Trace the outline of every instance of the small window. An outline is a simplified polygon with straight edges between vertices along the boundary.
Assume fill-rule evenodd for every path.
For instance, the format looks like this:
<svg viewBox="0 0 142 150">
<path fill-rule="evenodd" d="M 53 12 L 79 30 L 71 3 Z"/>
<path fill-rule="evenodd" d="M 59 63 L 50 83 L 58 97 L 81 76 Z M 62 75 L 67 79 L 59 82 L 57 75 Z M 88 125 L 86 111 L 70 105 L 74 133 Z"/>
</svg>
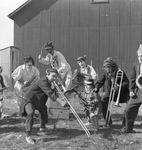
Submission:
<svg viewBox="0 0 142 150">
<path fill-rule="evenodd" d="M 91 3 L 109 3 L 109 0 L 91 0 Z"/>
</svg>

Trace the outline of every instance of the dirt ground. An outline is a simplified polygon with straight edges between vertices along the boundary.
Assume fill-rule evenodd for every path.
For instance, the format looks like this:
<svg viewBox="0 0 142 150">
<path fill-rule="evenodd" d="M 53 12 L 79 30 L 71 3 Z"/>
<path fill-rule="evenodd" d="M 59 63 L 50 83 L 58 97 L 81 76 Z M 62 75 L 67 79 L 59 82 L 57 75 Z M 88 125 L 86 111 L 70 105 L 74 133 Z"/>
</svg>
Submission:
<svg viewBox="0 0 142 150">
<path fill-rule="evenodd" d="M 39 130 L 39 126 L 38 115 L 35 115 L 33 133 L 33 137 L 36 142 L 33 146 L 26 143 L 25 138 L 25 123 L 24 125 L 25 118 L 17 117 L 18 111 L 18 106 L 14 98 L 8 98 L 4 100 L 4 112 L 10 116 L 10 118 L 4 119 L 0 119 L 0 150 L 142 150 L 142 112 L 141 107 L 137 119 L 135 123 L 135 129 L 136 133 L 128 134 L 122 134 L 120 131 L 122 127 L 122 119 L 125 106 L 123 103 L 120 108 L 116 107 L 113 107 L 112 114 L 113 120 L 113 124 L 111 128 L 100 127 L 100 131 L 96 134 L 93 127 L 87 127 L 91 134 L 91 137 L 87 137 L 84 131 L 71 112 L 68 120 L 62 119 L 54 120 L 56 119 L 50 119 L 47 125 L 48 130 L 45 134 L 40 134 Z M 80 116 L 83 122 L 85 122 L 85 120 L 83 112 L 79 112 L 79 116 Z M 104 120 L 100 117 L 100 125 L 104 125 Z M 55 121 L 56 123 L 56 129 L 55 126 Z"/>
</svg>

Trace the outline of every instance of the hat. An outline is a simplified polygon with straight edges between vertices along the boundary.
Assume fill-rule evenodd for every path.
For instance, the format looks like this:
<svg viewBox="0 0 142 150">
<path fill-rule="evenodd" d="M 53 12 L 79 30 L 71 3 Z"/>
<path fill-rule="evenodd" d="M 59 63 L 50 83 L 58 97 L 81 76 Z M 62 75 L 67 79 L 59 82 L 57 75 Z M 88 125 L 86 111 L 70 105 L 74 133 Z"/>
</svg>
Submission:
<svg viewBox="0 0 142 150">
<path fill-rule="evenodd" d="M 142 53 L 142 44 L 140 44 L 138 50 L 137 49 L 137 54 Z"/>
<path fill-rule="evenodd" d="M 84 84 L 89 85 L 94 85 L 94 80 L 90 78 L 86 78 L 84 81 Z"/>
<path fill-rule="evenodd" d="M 53 48 L 53 46 L 52 41 L 48 42 L 47 42 L 44 47 L 45 47 L 46 50 Z"/>
<path fill-rule="evenodd" d="M 78 56 L 77 61 L 85 61 L 86 59 L 86 55 L 85 55 L 81 57 L 79 57 Z"/>
<path fill-rule="evenodd" d="M 48 74 L 52 72 L 53 72 L 57 74 L 58 74 L 58 71 L 57 70 L 53 68 L 48 68 L 50 69 L 46 69 L 46 73 Z"/>
<path fill-rule="evenodd" d="M 106 68 L 116 68 L 117 70 L 118 67 L 115 61 L 110 57 L 108 57 L 108 58 L 104 60 L 103 67 Z"/>
</svg>

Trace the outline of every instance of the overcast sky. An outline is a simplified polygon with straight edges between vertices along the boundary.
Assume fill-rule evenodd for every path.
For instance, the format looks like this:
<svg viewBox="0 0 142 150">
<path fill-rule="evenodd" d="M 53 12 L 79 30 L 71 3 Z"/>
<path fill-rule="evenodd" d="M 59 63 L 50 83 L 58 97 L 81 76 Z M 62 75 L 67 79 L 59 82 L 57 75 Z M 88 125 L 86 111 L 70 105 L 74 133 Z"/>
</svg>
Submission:
<svg viewBox="0 0 142 150">
<path fill-rule="evenodd" d="M 14 25 L 13 19 L 12 21 L 9 17 L 8 19 L 8 15 L 20 6 L 28 0 L 0 0 L 0 49 L 2 49 L 6 47 L 13 46 L 13 35 L 14 29 L 13 31 Z"/>
</svg>

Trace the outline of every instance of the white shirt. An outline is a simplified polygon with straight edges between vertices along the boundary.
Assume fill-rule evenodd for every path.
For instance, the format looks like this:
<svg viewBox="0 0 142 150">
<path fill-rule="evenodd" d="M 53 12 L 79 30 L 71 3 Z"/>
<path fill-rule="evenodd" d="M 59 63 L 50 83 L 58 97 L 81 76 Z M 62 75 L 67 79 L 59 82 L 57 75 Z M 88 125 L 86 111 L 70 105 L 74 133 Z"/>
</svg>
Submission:
<svg viewBox="0 0 142 150">
<path fill-rule="evenodd" d="M 40 78 L 40 74 L 38 69 L 36 67 L 32 66 L 32 69 L 27 70 L 25 66 L 25 64 L 22 65 L 16 68 L 12 74 L 11 73 L 11 77 L 15 80 L 13 81 L 17 81 L 16 82 L 14 86 L 14 88 L 18 90 L 20 92 L 21 91 L 22 93 L 21 89 L 23 85 L 24 84 L 22 84 L 17 80 L 21 80 L 22 79 L 25 83 L 25 81 L 29 81 L 32 77 L 37 77 L 39 79 Z"/>
<path fill-rule="evenodd" d="M 83 68 L 82 66 L 80 69 L 81 73 L 83 73 L 91 76 L 92 78 L 92 79 L 96 80 L 97 78 L 98 77 L 96 72 L 92 66 L 88 65 L 87 66 Z M 89 69 L 89 73 L 88 71 Z"/>
<path fill-rule="evenodd" d="M 71 71 L 71 68 L 69 64 L 67 62 L 65 58 L 62 53 L 61 53 L 58 51 L 54 50 L 54 52 L 53 56 L 51 54 L 47 54 L 46 57 L 41 59 L 40 62 L 46 65 L 51 64 L 52 67 L 58 70 L 58 71 L 62 76 L 62 74 L 66 74 L 70 69 Z M 56 60 L 53 60 L 53 57 L 55 58 L 56 56 Z"/>
</svg>

